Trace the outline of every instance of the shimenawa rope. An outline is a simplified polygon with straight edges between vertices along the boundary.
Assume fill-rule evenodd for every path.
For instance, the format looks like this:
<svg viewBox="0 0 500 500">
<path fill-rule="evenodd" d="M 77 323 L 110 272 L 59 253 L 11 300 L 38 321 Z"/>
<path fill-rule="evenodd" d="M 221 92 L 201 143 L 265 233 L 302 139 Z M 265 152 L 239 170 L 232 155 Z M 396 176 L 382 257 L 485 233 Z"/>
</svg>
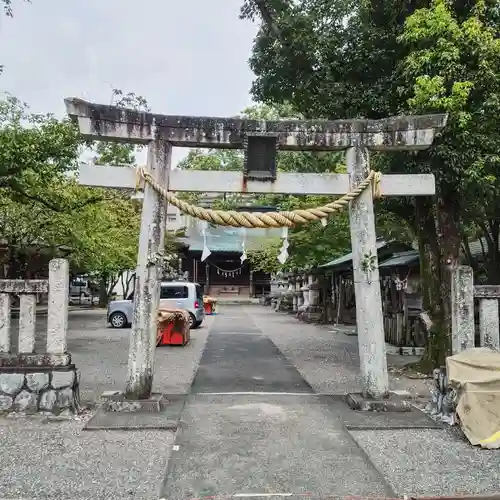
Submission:
<svg viewBox="0 0 500 500">
<path fill-rule="evenodd" d="M 371 170 L 368 176 L 355 188 L 336 200 L 323 206 L 314 208 L 298 209 L 292 211 L 272 212 L 261 213 L 257 212 L 242 212 L 231 210 L 213 210 L 193 205 L 182 200 L 156 182 L 152 175 L 142 167 L 137 167 L 137 174 L 138 178 L 149 184 L 154 190 L 183 213 L 214 224 L 224 226 L 254 228 L 269 228 L 292 227 L 298 224 L 317 221 L 327 218 L 331 214 L 342 211 L 351 201 L 355 199 L 368 187 L 372 185 L 373 197 L 378 199 L 381 195 L 380 186 L 382 173 Z"/>
</svg>

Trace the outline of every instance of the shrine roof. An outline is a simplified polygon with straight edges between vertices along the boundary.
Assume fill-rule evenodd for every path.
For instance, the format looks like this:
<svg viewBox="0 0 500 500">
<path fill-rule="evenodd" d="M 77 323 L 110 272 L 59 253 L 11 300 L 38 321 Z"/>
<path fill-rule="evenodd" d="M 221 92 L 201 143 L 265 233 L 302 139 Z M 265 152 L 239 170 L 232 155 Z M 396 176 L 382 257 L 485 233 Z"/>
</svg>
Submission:
<svg viewBox="0 0 500 500">
<path fill-rule="evenodd" d="M 407 266 L 419 263 L 419 252 L 416 250 L 408 250 L 410 251 L 401 252 L 393 255 L 393 256 L 379 264 L 379 268 L 388 268 L 402 266 Z"/>
<path fill-rule="evenodd" d="M 345 255 L 317 267 L 322 268 L 330 268 L 339 266 L 342 264 L 350 264 L 352 260 L 352 253 L 349 253 Z M 379 240 L 376 244 L 377 251 L 383 248 L 390 243 L 384 240 Z"/>
</svg>

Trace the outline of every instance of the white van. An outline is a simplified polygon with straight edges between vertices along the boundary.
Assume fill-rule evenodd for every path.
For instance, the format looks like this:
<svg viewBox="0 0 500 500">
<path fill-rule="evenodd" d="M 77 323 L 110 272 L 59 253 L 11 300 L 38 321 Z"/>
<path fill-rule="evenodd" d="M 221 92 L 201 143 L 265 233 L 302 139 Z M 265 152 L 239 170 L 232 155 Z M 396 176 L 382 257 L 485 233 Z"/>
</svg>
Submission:
<svg viewBox="0 0 500 500">
<path fill-rule="evenodd" d="M 190 323 L 190 328 L 198 328 L 202 323 L 205 317 L 203 301 L 203 293 L 200 285 L 196 283 L 179 281 L 174 281 L 170 282 L 162 282 L 160 290 L 160 308 L 183 309 L 189 313 Z M 133 293 L 125 300 L 117 300 L 109 303 L 107 316 L 109 324 L 114 328 L 124 328 L 132 325 L 133 305 Z"/>
</svg>

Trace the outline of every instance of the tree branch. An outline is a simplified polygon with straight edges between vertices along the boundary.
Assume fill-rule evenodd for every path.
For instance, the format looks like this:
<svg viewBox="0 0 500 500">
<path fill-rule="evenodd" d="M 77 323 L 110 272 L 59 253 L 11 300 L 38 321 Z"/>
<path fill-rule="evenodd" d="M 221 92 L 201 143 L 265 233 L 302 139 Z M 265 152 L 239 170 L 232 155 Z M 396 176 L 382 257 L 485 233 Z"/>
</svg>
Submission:
<svg viewBox="0 0 500 500">
<path fill-rule="evenodd" d="M 283 45 L 286 46 L 288 45 L 284 39 L 281 31 L 273 20 L 270 9 L 266 3 L 266 0 L 253 0 L 257 7 L 260 13 L 262 18 L 269 28 Z"/>
<path fill-rule="evenodd" d="M 16 193 L 25 198 L 29 200 L 37 202 L 57 213 L 72 212 L 78 209 L 81 209 L 87 206 L 104 201 L 107 201 L 111 198 L 99 196 L 95 196 L 91 197 L 84 201 L 74 204 L 64 206 L 53 203 L 45 199 L 34 194 L 30 194 L 18 186 L 13 189 L 17 192 Z"/>
</svg>

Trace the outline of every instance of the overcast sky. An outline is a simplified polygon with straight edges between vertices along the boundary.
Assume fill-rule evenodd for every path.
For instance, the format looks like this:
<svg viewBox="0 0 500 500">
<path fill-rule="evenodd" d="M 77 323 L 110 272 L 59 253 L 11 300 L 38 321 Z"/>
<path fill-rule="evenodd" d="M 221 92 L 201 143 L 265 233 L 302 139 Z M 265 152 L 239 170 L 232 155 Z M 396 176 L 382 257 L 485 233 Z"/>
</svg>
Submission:
<svg viewBox="0 0 500 500">
<path fill-rule="evenodd" d="M 247 64 L 257 26 L 238 18 L 240 0 L 36 0 L 30 3 L 13 0 L 14 19 L 0 15 L 0 64 L 4 64 L 4 74 L 0 76 L 0 90 L 9 92 L 26 101 L 35 112 L 53 112 L 60 116 L 65 113 L 63 99 L 72 96 L 100 103 L 109 103 L 112 87 L 143 95 L 154 112 L 169 114 L 225 116 L 235 115 L 251 103 L 249 91 L 253 76 Z M 174 162 L 181 157 L 183 151 L 175 148 Z"/>
</svg>

